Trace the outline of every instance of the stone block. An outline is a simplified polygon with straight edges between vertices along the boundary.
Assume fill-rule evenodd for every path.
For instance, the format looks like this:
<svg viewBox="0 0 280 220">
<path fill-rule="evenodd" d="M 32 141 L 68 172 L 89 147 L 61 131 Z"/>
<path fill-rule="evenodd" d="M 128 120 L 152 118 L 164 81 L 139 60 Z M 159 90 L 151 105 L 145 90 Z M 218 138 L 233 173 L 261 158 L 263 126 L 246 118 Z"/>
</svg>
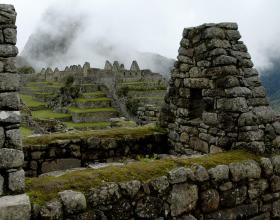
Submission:
<svg viewBox="0 0 280 220">
<path fill-rule="evenodd" d="M 5 42 L 6 43 L 15 45 L 17 40 L 17 30 L 14 28 L 5 28 L 3 31 Z"/>
<path fill-rule="evenodd" d="M 0 111 L 0 123 L 11 124 L 19 124 L 21 120 L 20 117 L 20 112 L 18 111 Z"/>
<path fill-rule="evenodd" d="M 202 192 L 200 196 L 201 202 L 201 208 L 204 213 L 207 213 L 215 211 L 218 209 L 219 205 L 220 198 L 219 193 L 217 190 L 213 189 L 209 189 L 207 190 Z"/>
<path fill-rule="evenodd" d="M 20 131 L 19 129 L 10 129 L 12 130 L 7 130 L 6 133 L 6 139 L 5 146 L 8 148 L 22 149 L 22 143 Z"/>
<path fill-rule="evenodd" d="M 4 73 L 0 73 L 0 92 L 15 91 L 17 91 L 19 87 L 19 79 L 18 74 Z"/>
<path fill-rule="evenodd" d="M 180 168 L 176 168 L 168 172 L 168 175 L 169 181 L 171 184 L 182 183 L 186 181 L 187 179 L 187 169 L 184 167 L 178 167 Z"/>
<path fill-rule="evenodd" d="M 243 97 L 239 97 L 235 98 L 222 98 L 217 100 L 217 109 L 223 110 L 225 111 L 240 112 L 244 112 L 248 111 L 248 106 L 245 98 Z"/>
<path fill-rule="evenodd" d="M 268 158 L 261 158 L 260 161 L 260 165 L 262 169 L 263 173 L 265 176 L 269 176 L 273 174 L 273 166 L 271 160 Z"/>
<path fill-rule="evenodd" d="M 83 193 L 70 190 L 66 190 L 64 191 L 59 193 L 60 198 L 62 201 L 64 208 L 64 212 L 65 210 L 66 214 L 70 215 L 78 213 L 85 211 L 87 207 L 86 200 L 86 199 Z"/>
<path fill-rule="evenodd" d="M 208 172 L 210 176 L 210 178 L 216 182 L 220 182 L 223 181 L 228 180 L 229 176 L 229 167 L 226 165 L 219 165 L 215 167 L 208 170 Z"/>
<path fill-rule="evenodd" d="M 17 168 L 22 166 L 24 161 L 24 155 L 22 151 L 20 150 L 4 148 L 3 148 L 1 149 L 0 150 L 0 169 L 6 169 Z"/>
<path fill-rule="evenodd" d="M 242 186 L 237 188 L 236 188 L 226 191 L 222 192 L 221 195 L 221 200 L 220 200 L 222 208 L 223 207 L 234 207 L 241 204 L 246 200 L 247 196 L 247 188 L 246 186 Z"/>
<path fill-rule="evenodd" d="M 8 92 L 10 93 L 0 93 L 0 109 L 17 110 L 19 110 L 20 103 L 20 99 L 18 93 L 12 92 Z"/>
<path fill-rule="evenodd" d="M 2 127 L 0 127 L 0 147 L 1 149 L 4 145 L 5 141 L 5 135 L 4 128 Z"/>
<path fill-rule="evenodd" d="M 135 197 L 136 195 L 139 191 L 141 186 L 141 182 L 137 180 L 131 180 L 133 181 L 124 182 L 119 184 L 120 189 L 122 194 L 126 196 L 129 196 L 131 198 Z"/>
<path fill-rule="evenodd" d="M 135 212 L 139 220 L 140 219 L 156 219 L 161 212 L 163 208 L 163 202 L 160 198 L 149 196 L 148 196 L 138 200 L 138 201 L 135 208 Z"/>
<path fill-rule="evenodd" d="M 18 54 L 18 50 L 16 46 L 13 45 L 3 44 L 1 45 L 0 46 L 0 56 L 3 57 L 14 57 Z"/>
<path fill-rule="evenodd" d="M 52 220 L 52 219 L 56 220 L 63 219 L 63 207 L 61 202 L 56 199 L 54 199 L 46 203 L 41 207 L 40 211 L 40 215 L 41 219 L 48 219 Z"/>
<path fill-rule="evenodd" d="M 155 178 L 150 181 L 150 184 L 154 190 L 160 193 L 163 193 L 169 186 L 168 178 L 166 176 L 163 176 Z"/>
<path fill-rule="evenodd" d="M 29 198 L 26 194 L 19 194 L 21 195 L 16 195 L 0 197 L 0 219 L 3 220 L 29 220 L 31 217 L 31 207 L 30 203 Z"/>
<path fill-rule="evenodd" d="M 239 162 L 235 163 L 230 163 L 229 166 L 230 172 L 232 176 L 232 180 L 235 182 L 248 178 L 249 179 L 256 179 L 260 178 L 261 174 L 261 169 L 257 163 L 258 162 L 256 162 L 252 160 L 248 160 L 248 161 Z"/>
<path fill-rule="evenodd" d="M 206 28 L 202 34 L 202 37 L 205 39 L 209 39 L 214 38 L 223 39 L 225 38 L 225 34 L 223 29 L 218 27 L 208 27 L 210 28 Z"/>
<path fill-rule="evenodd" d="M 23 192 L 25 187 L 25 175 L 24 170 L 20 169 L 22 170 L 14 171 L 9 172 L 8 177 L 9 182 L 8 185 L 9 190 L 13 191 L 14 192 Z"/>
<path fill-rule="evenodd" d="M 182 214 L 185 212 L 189 212 L 195 208 L 198 200 L 198 189 L 196 185 L 184 184 L 177 184 L 173 186 L 171 191 L 169 200 L 170 204 L 171 216 L 177 216 Z"/>
<path fill-rule="evenodd" d="M 207 170 L 203 166 L 196 164 L 194 164 L 191 168 L 193 171 L 195 180 L 199 182 L 205 182 L 205 181 L 209 180 L 209 175 Z"/>
<path fill-rule="evenodd" d="M 266 179 L 261 179 L 259 180 L 254 181 L 250 182 L 249 181 L 248 194 L 250 199 L 252 200 L 257 198 L 263 194 L 269 187 L 269 185 Z"/>
</svg>

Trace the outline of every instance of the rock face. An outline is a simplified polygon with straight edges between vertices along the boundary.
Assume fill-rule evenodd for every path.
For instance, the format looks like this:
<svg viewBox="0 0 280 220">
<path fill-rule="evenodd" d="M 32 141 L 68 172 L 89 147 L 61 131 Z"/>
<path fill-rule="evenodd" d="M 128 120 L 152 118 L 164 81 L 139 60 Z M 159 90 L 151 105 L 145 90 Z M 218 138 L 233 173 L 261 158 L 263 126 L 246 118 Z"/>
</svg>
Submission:
<svg viewBox="0 0 280 220">
<path fill-rule="evenodd" d="M 162 124 L 169 128 L 169 141 L 173 147 L 173 152 L 185 154 L 206 153 L 216 152 L 222 149 L 241 148 L 246 148 L 258 152 L 270 152 L 279 148 L 279 129 L 275 114 L 270 107 L 266 98 L 265 90 L 262 86 L 258 76 L 258 72 L 253 68 L 253 63 L 245 45 L 239 40 L 241 37 L 236 23 L 221 23 L 217 24 L 206 24 L 196 27 L 183 29 L 183 37 L 180 43 L 179 54 L 171 72 L 171 79 L 169 83 L 169 89 L 165 98 L 166 105 L 165 105 L 161 115 L 161 121 L 166 122 Z M 187 133 L 188 137 L 181 138 L 183 133 Z"/>
<path fill-rule="evenodd" d="M 19 87 L 19 78 L 14 64 L 18 51 L 17 47 L 15 46 L 17 38 L 17 30 L 15 25 L 16 17 L 16 13 L 14 7 L 11 5 L 0 4 L 0 98 L 0 158 L 0 166 L 1 170 L 0 181 L 0 190 L 1 194 L 0 201 L 0 220 L 25 220 L 30 219 L 31 208 L 28 196 L 24 194 L 8 196 L 11 194 L 16 194 L 23 193 L 25 181 L 24 172 L 21 168 L 23 166 L 24 158 L 19 129 L 20 125 L 19 102 L 18 94 L 17 94 Z"/>
</svg>

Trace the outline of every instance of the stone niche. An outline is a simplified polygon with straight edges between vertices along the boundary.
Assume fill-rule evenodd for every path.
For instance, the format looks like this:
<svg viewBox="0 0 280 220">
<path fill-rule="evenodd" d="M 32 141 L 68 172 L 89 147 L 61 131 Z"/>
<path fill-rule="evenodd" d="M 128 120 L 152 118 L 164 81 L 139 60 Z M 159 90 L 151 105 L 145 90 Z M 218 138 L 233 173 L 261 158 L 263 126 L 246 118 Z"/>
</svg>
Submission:
<svg viewBox="0 0 280 220">
<path fill-rule="evenodd" d="M 244 43 L 239 40 L 241 37 L 236 23 L 220 23 L 218 24 L 204 24 L 200 26 L 184 29 L 183 33 L 183 37 L 180 43 L 179 54 L 171 72 L 171 78 L 169 84 L 169 88 L 165 98 L 166 103 L 161 114 L 161 119 L 168 128 L 169 134 L 169 141 L 172 145 L 173 153 L 187 154 L 206 153 L 217 152 L 223 150 L 238 148 L 246 148 L 260 153 L 274 151 L 279 145 L 280 124 L 276 119 L 277 115 L 272 110 L 267 100 L 265 90 L 259 79 L 257 70 L 253 68 L 253 64 L 250 56 Z"/>
</svg>

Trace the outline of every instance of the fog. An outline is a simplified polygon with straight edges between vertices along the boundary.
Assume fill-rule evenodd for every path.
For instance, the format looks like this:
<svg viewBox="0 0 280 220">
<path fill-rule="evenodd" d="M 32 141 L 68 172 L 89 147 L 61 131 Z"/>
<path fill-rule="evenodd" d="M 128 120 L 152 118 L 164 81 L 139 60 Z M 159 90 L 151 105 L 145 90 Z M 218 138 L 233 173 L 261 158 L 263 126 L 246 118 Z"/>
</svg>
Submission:
<svg viewBox="0 0 280 220">
<path fill-rule="evenodd" d="M 18 13 L 17 25 L 18 29 L 18 47 L 22 53 L 26 43 L 31 34 L 41 32 L 49 33 L 48 38 L 57 37 L 68 32 L 69 39 L 63 40 L 65 49 L 47 55 L 55 57 L 55 63 L 47 57 L 43 63 L 37 62 L 37 66 L 52 65 L 61 66 L 89 61 L 92 66 L 102 67 L 106 59 L 113 60 L 118 59 L 127 66 L 134 59 L 141 59 L 140 66 L 151 67 L 154 62 L 153 57 L 146 56 L 141 52 L 147 52 L 159 54 L 169 58 L 176 58 L 180 39 L 183 28 L 198 25 L 205 23 L 230 21 L 237 22 L 244 42 L 247 46 L 255 64 L 260 70 L 270 67 L 272 58 L 279 55 L 280 47 L 279 37 L 280 29 L 278 23 L 280 19 L 280 0 L 236 0 L 232 1 L 216 0 L 207 1 L 203 0 L 86 0 L 79 1 L 71 0 L 62 0 L 58 1 L 50 0 L 7 0 L 3 2 L 14 4 Z M 76 24 L 76 29 L 65 29 L 67 23 Z M 42 43 L 47 40 L 42 38 Z"/>
</svg>

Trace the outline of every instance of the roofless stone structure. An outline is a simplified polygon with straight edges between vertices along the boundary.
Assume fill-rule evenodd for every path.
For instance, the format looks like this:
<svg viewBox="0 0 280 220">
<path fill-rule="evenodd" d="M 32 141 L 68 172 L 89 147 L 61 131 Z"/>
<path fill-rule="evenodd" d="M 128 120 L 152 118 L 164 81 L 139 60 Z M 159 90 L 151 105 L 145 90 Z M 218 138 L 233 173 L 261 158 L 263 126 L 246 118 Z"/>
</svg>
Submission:
<svg viewBox="0 0 280 220">
<path fill-rule="evenodd" d="M 0 4 L 0 219 L 23 219 L 21 220 L 29 219 L 30 215 L 30 207 L 29 198 L 24 194 L 25 180 L 24 170 L 22 168 L 24 160 L 24 155 L 22 149 L 22 145 L 19 128 L 20 126 L 20 115 L 19 108 L 20 102 L 18 94 L 19 84 L 19 78 L 14 64 L 15 60 L 14 58 L 18 52 L 16 45 L 16 35 L 17 33 L 15 24 L 16 18 L 16 13 L 14 7 L 11 5 Z"/>
<path fill-rule="evenodd" d="M 171 74 L 171 78 L 168 92 L 166 96 L 166 101 L 169 111 L 169 119 L 172 114 L 169 126 L 169 139 L 175 153 L 192 154 L 199 152 L 207 153 L 219 151 L 221 149 L 244 148 L 251 149 L 258 152 L 270 151 L 277 147 L 280 129 L 280 123 L 276 121 L 276 115 L 269 106 L 266 96 L 264 87 L 262 87 L 259 79 L 257 70 L 253 68 L 253 64 L 246 47 L 243 42 L 239 40 L 241 37 L 236 23 L 221 23 L 217 24 L 206 24 L 196 27 L 184 29 L 178 56 Z"/>
</svg>

